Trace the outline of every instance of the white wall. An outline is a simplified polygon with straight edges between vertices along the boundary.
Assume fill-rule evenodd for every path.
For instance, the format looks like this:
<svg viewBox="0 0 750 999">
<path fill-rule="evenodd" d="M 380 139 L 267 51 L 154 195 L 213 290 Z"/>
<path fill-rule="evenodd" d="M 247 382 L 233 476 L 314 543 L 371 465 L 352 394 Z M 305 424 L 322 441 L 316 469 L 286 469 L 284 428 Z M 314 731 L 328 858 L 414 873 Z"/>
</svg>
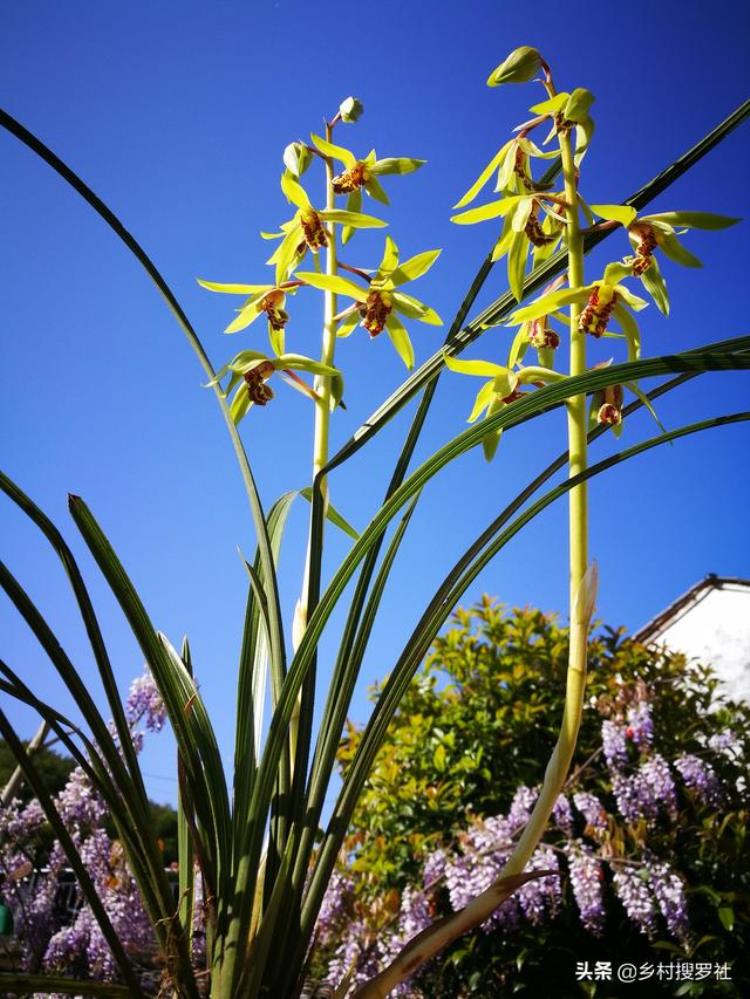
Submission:
<svg viewBox="0 0 750 999">
<path fill-rule="evenodd" d="M 726 692 L 730 697 L 750 702 L 750 586 L 726 584 L 720 589 L 711 589 L 694 605 L 688 608 L 679 619 L 669 624 L 651 640 L 663 641 L 671 648 L 713 666 L 726 685 Z"/>
</svg>

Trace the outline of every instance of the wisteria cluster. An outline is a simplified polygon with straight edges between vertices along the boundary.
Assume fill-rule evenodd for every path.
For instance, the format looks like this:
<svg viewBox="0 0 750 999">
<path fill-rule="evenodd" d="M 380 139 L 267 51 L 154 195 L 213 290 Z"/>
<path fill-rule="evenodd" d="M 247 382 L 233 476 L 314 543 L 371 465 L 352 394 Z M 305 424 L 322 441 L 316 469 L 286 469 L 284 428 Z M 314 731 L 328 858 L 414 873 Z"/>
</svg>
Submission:
<svg viewBox="0 0 750 999">
<path fill-rule="evenodd" d="M 582 923 L 586 929 L 596 935 L 602 932 L 605 919 L 604 896 L 604 869 L 591 847 L 578 840 L 567 845 L 565 851 L 567 859 L 571 887 L 578 909 Z"/>
<path fill-rule="evenodd" d="M 627 821 L 633 822 L 643 819 L 652 824 L 658 817 L 661 810 L 666 811 L 673 819 L 677 811 L 676 789 L 669 765 L 660 754 L 655 754 L 630 775 L 615 771 L 612 777 L 613 790 L 621 816 Z"/>
<path fill-rule="evenodd" d="M 62 887 L 68 862 L 61 844 L 55 840 L 46 857 L 40 852 L 37 839 L 47 820 L 40 805 L 35 799 L 26 805 L 17 798 L 0 811 L 0 878 L 5 899 L 13 910 L 15 934 L 21 946 L 20 958 L 23 970 L 55 972 L 98 980 L 117 980 L 118 972 L 109 947 L 88 904 L 84 902 L 74 884 L 66 906 Z M 154 934 L 119 842 L 105 831 L 108 809 L 80 766 L 72 770 L 65 785 L 53 801 L 83 861 L 114 928 L 128 951 L 145 963 L 154 951 Z M 165 723 L 165 708 L 149 670 L 132 682 L 125 708 L 132 742 L 137 751 L 141 749 L 143 729 L 158 733 Z"/>
<path fill-rule="evenodd" d="M 522 786 L 517 790 L 507 814 L 476 821 L 461 835 L 457 850 L 435 850 L 425 858 L 422 875 L 423 888 L 406 887 L 401 896 L 400 909 L 383 931 L 377 932 L 362 919 L 348 925 L 345 938 L 336 951 L 328 969 L 328 980 L 338 988 L 347 980 L 351 992 L 395 957 L 405 944 L 431 923 L 436 915 L 436 891 L 443 886 L 447 889 L 452 910 L 459 911 L 497 879 L 512 849 L 514 841 L 527 822 L 538 796 L 537 790 Z M 527 882 L 481 926 L 483 931 L 511 930 L 522 918 L 534 926 L 556 915 L 561 905 L 560 877 L 548 876 Z M 324 898 L 319 925 L 320 936 L 329 936 L 332 924 L 342 930 L 341 914 L 351 910 L 351 893 L 354 887 L 352 878 L 341 874 Z M 543 844 L 533 855 L 527 870 L 560 871 L 557 851 Z M 563 822 L 572 812 L 566 798 L 559 811 Z M 411 985 L 393 995 L 420 996 Z"/>
<path fill-rule="evenodd" d="M 681 754 L 675 761 L 675 767 L 679 772 L 687 788 L 694 792 L 701 802 L 711 807 L 716 807 L 720 806 L 724 797 L 720 782 L 711 764 L 692 754 Z"/>
<path fill-rule="evenodd" d="M 161 732 L 166 720 L 166 707 L 147 665 L 143 674 L 132 682 L 126 704 L 126 715 L 131 726 L 143 724 L 148 731 L 155 732 Z"/>
<path fill-rule="evenodd" d="M 652 853 L 642 832 L 678 828 L 683 804 L 677 779 L 699 802 L 714 807 L 723 801 L 722 784 L 709 761 L 684 752 L 671 762 L 655 748 L 654 722 L 646 691 L 639 687 L 624 704 L 607 706 L 601 726 L 601 756 L 606 766 L 602 795 L 581 786 L 580 776 L 554 803 L 547 840 L 536 850 L 526 870 L 552 870 L 559 874 L 528 881 L 481 925 L 480 933 L 511 936 L 523 923 L 537 927 L 559 915 L 568 889 L 584 930 L 601 937 L 610 918 L 625 918 L 650 941 L 666 934 L 684 948 L 691 944 L 686 881 L 669 861 Z M 406 886 L 401 893 L 400 907 L 375 920 L 359 902 L 356 875 L 341 870 L 332 882 L 319 917 L 319 938 L 337 942 L 328 970 L 328 982 L 348 994 L 388 963 L 406 942 L 438 916 L 460 910 L 498 878 L 538 798 L 537 788 L 518 787 L 507 813 L 474 819 L 450 847 L 442 846 L 424 854 L 420 887 Z M 731 755 L 736 743 L 729 733 L 710 742 L 709 751 Z M 405 995 L 421 996 L 414 984 Z M 633 830 L 625 839 L 617 828 Z"/>
</svg>

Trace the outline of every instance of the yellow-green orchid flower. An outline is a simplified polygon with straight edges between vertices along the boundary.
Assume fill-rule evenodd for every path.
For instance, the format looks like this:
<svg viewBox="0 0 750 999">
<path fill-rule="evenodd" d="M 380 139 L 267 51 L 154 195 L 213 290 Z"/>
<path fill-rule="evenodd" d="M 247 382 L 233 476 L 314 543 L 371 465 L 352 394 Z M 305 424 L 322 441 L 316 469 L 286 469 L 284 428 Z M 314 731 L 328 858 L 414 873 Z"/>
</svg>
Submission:
<svg viewBox="0 0 750 999">
<path fill-rule="evenodd" d="M 338 369 L 298 354 L 284 353 L 279 356 L 270 357 L 257 351 L 243 350 L 219 370 L 208 385 L 217 385 L 229 373 L 231 378 L 222 391 L 225 397 L 235 389 L 230 405 L 230 414 L 234 423 L 238 424 L 253 405 L 264 406 L 275 396 L 267 381 L 277 371 L 293 388 L 314 399 L 318 398 L 314 389 L 296 375 L 296 371 L 304 371 L 314 375 L 330 376 L 336 383 L 335 395 L 339 401 L 343 390 L 343 379 Z"/>
<path fill-rule="evenodd" d="M 285 347 L 285 330 L 289 317 L 286 311 L 286 295 L 295 293 L 301 285 L 301 281 L 290 281 L 275 285 L 270 284 L 258 285 L 213 282 L 197 279 L 201 286 L 213 292 L 247 296 L 236 317 L 226 328 L 224 332 L 230 334 L 245 329 L 261 315 L 265 314 L 267 318 L 269 340 L 274 353 L 278 355 L 283 354 Z"/>
<path fill-rule="evenodd" d="M 325 222 L 338 223 L 350 228 L 383 228 L 388 224 L 372 216 L 346 210 L 332 209 L 315 209 L 303 187 L 288 171 L 281 176 L 281 187 L 287 198 L 297 209 L 293 218 L 281 226 L 281 232 L 277 234 L 262 234 L 266 238 L 281 238 L 280 244 L 268 263 L 276 266 L 276 285 L 286 280 L 302 260 L 309 249 L 314 253 L 329 244 Z"/>
<path fill-rule="evenodd" d="M 412 173 L 427 161 L 408 157 L 378 159 L 373 149 L 364 159 L 359 159 L 351 151 L 312 133 L 311 138 L 314 145 L 323 155 L 342 163 L 344 170 L 333 178 L 333 187 L 335 194 L 348 194 L 346 209 L 353 212 L 360 212 L 362 204 L 362 191 L 383 204 L 389 204 L 388 197 L 378 180 L 380 176 Z M 347 226 L 342 232 L 342 241 L 346 244 L 353 231 L 352 227 Z"/>
<path fill-rule="evenodd" d="M 626 229 L 634 254 L 623 262 L 630 266 L 632 275 L 639 278 L 661 312 L 665 315 L 669 315 L 669 299 L 667 287 L 654 252 L 658 248 L 672 261 L 688 267 L 702 267 L 701 261 L 682 245 L 676 236 L 692 228 L 711 230 L 722 229 L 738 223 L 740 219 L 705 212 L 677 211 L 638 216 L 636 210 L 629 205 L 589 205 L 593 213 L 606 221 L 618 223 Z"/>
<path fill-rule="evenodd" d="M 624 285 L 618 282 L 633 272 L 628 264 L 617 263 L 608 265 L 601 280 L 578 288 L 557 290 L 542 296 L 529 305 L 517 310 L 510 317 L 509 325 L 516 325 L 534 321 L 572 303 L 583 305 L 579 319 L 579 329 L 598 338 L 604 335 L 611 317 L 615 315 L 628 342 L 630 359 L 635 361 L 640 355 L 640 338 L 638 324 L 629 310 L 639 311 L 647 306 L 647 302 L 634 294 Z"/>
<path fill-rule="evenodd" d="M 477 393 L 467 423 L 475 423 L 479 418 L 487 419 L 521 397 L 523 393 L 521 385 L 543 385 L 549 382 L 563 380 L 564 375 L 542 367 L 523 367 L 517 370 L 484 360 L 464 360 L 456 358 L 444 351 L 443 358 L 447 368 L 454 372 L 468 375 L 489 378 Z M 494 456 L 503 430 L 495 430 L 488 433 L 482 440 L 484 454 L 488 462 Z"/>
<path fill-rule="evenodd" d="M 364 287 L 340 275 L 326 275 L 315 272 L 298 273 L 297 277 L 309 285 L 353 298 L 355 303 L 339 315 L 338 337 L 349 336 L 358 324 L 367 329 L 372 339 L 385 329 L 397 352 L 409 370 L 414 366 L 414 350 L 408 333 L 399 318 L 399 314 L 432 325 L 442 325 L 442 320 L 435 311 L 417 299 L 399 290 L 402 285 L 423 275 L 431 268 L 441 251 L 433 250 L 422 252 L 399 264 L 399 249 L 390 237 L 386 237 L 384 254 L 378 269 L 371 277 L 364 271 L 354 271 L 368 281 L 368 286 Z"/>
<path fill-rule="evenodd" d="M 562 195 L 548 193 L 533 193 L 529 194 L 511 195 L 452 216 L 450 220 L 457 224 L 464 225 L 504 217 L 503 229 L 491 255 L 494 262 L 507 254 L 507 268 L 509 285 L 516 299 L 520 301 L 523 296 L 523 286 L 529 252 L 533 247 L 536 261 L 540 260 L 553 251 L 560 239 L 565 220 L 564 214 L 567 209 Z M 544 222 L 539 221 L 540 209 L 547 213 Z"/>
<path fill-rule="evenodd" d="M 594 122 L 588 111 L 596 98 L 587 88 L 577 88 L 570 92 L 560 92 L 548 99 L 531 107 L 530 111 L 537 115 L 550 116 L 553 121 L 552 129 L 543 144 L 547 144 L 556 134 L 575 130 L 575 146 L 574 161 L 578 168 L 589 146 L 594 133 Z"/>
<path fill-rule="evenodd" d="M 531 158 L 551 159 L 557 156 L 557 152 L 544 152 L 530 140 L 522 135 L 507 141 L 493 157 L 472 185 L 454 206 L 456 209 L 464 207 L 472 202 L 489 182 L 495 173 L 497 174 L 494 192 L 509 195 L 530 193 L 538 189 L 533 179 L 530 168 Z"/>
</svg>

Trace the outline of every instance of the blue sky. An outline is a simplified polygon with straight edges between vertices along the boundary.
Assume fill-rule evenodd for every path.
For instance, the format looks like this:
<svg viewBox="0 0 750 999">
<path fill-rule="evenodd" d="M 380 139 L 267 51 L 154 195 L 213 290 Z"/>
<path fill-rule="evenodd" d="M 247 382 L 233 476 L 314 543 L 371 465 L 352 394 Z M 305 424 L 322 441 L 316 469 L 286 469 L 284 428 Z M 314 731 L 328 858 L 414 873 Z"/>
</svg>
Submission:
<svg viewBox="0 0 750 999">
<path fill-rule="evenodd" d="M 358 151 L 426 158 L 428 165 L 412 177 L 390 178 L 389 230 L 405 254 L 442 246 L 441 260 L 414 290 L 449 321 L 494 236 L 494 223 L 460 229 L 449 222 L 450 208 L 539 95 L 533 86 L 486 89 L 486 75 L 516 45 L 540 46 L 562 90 L 584 85 L 595 93 L 596 137 L 583 169 L 582 191 L 591 203 L 620 201 L 683 152 L 742 101 L 748 92 L 748 8 L 741 2 L 651 4 L 635 10 L 586 2 L 519 4 L 497 2 L 341 4 L 146 2 L 123 4 L 31 2 L 6 8 L 0 51 L 0 86 L 3 106 L 54 149 L 109 203 L 157 262 L 219 366 L 235 350 L 263 343 L 261 326 L 231 338 L 222 336 L 233 302 L 200 289 L 194 279 L 263 282 L 268 246 L 256 234 L 289 217 L 278 183 L 283 146 L 316 130 L 349 93 L 362 98 L 366 116 L 336 137 Z M 141 669 L 141 657 L 66 513 L 66 493 L 84 496 L 131 573 L 155 621 L 175 642 L 188 631 L 205 695 L 228 760 L 231 756 L 234 687 L 246 582 L 236 549 L 253 550 L 252 525 L 220 414 L 180 331 L 144 274 L 111 232 L 50 169 L 4 132 L 0 137 L 2 465 L 63 529 L 87 573 L 123 688 Z M 745 512 L 748 430 L 740 425 L 658 450 L 592 484 L 591 548 L 602 570 L 599 615 L 605 622 L 635 629 L 707 572 L 750 576 L 750 528 Z M 507 435 L 492 465 L 475 450 L 448 469 L 426 489 L 383 606 L 352 713 L 361 720 L 367 712 L 365 686 L 389 670 L 430 594 L 458 554 L 505 503 L 563 444 L 564 420 L 557 414 Z M 642 315 L 645 353 L 664 353 L 747 332 L 745 224 L 723 233 L 694 233 L 685 240 L 706 264 L 699 272 L 664 265 L 674 305 L 667 321 L 652 306 Z M 533 523 L 479 579 L 465 600 L 490 592 L 504 602 L 564 612 L 567 584 L 565 508 L 558 506 Z M 305 399 L 281 387 L 273 404 L 252 414 L 241 429 L 266 503 L 309 480 L 312 413 Z M 2 556 L 48 615 L 64 645 L 94 687 L 95 676 L 73 604 L 54 556 L 17 511 L 1 503 Z M 750 131 L 747 124 L 656 202 L 654 209 L 691 208 L 748 216 L 747 165 Z M 335 416 L 331 440 L 338 447 L 406 374 L 388 343 L 359 332 L 340 345 L 338 360 L 347 378 L 348 411 Z M 364 527 L 379 501 L 409 422 L 411 407 L 331 479 L 332 500 L 357 527 Z M 660 415 L 669 426 L 747 407 L 747 375 L 705 377 L 661 402 Z M 6 600 L 0 603 L 3 657 L 57 704 L 65 703 L 51 669 Z M 474 380 L 444 376 L 418 454 L 423 458 L 464 428 Z M 281 585 L 288 618 L 298 592 L 308 510 L 299 502 L 282 552 Z M 172 744 L 160 736 L 143 753 L 151 794 L 162 801 L 174 799 Z M 300 352 L 316 352 L 318 299 L 295 300 L 288 343 Z M 357 237 L 345 259 L 365 267 L 379 260 L 382 234 Z M 503 360 L 510 332 L 493 329 L 465 355 Z M 628 250 L 622 235 L 611 238 L 586 262 L 589 277 Z M 442 331 L 420 325 L 412 330 L 419 363 L 441 343 Z M 651 434 L 654 427 L 641 417 L 628 423 L 624 445 Z M 331 533 L 325 562 L 329 572 L 346 549 L 346 540 Z M 500 267 L 488 280 L 480 305 L 505 290 Z M 340 617 L 336 616 L 320 660 L 324 681 Z M 36 726 L 30 712 L 10 711 L 25 736 Z M 613 349 L 601 344 L 591 355 L 603 360 Z M 606 439 L 595 446 L 595 457 L 613 449 Z"/>
</svg>

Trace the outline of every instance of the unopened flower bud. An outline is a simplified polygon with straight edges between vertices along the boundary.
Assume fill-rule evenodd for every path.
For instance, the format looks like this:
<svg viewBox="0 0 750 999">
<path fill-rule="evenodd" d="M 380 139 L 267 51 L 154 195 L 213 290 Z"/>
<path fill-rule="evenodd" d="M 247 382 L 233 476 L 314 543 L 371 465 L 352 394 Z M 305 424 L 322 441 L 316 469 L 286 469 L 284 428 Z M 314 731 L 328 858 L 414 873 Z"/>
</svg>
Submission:
<svg viewBox="0 0 750 999">
<path fill-rule="evenodd" d="M 347 97 L 341 104 L 339 108 L 339 114 L 342 122 L 347 123 L 352 123 L 357 121 L 364 112 L 364 107 L 361 101 L 354 97 Z"/>
<path fill-rule="evenodd" d="M 517 83 L 531 81 L 542 66 L 542 58 L 537 49 L 527 46 L 522 46 L 511 52 L 508 56 L 493 72 L 488 79 L 487 84 L 492 87 L 508 83 Z"/>
<path fill-rule="evenodd" d="M 312 155 L 306 145 L 300 142 L 292 142 L 284 148 L 283 159 L 284 165 L 295 178 L 299 178 L 304 173 L 311 161 Z"/>
</svg>

